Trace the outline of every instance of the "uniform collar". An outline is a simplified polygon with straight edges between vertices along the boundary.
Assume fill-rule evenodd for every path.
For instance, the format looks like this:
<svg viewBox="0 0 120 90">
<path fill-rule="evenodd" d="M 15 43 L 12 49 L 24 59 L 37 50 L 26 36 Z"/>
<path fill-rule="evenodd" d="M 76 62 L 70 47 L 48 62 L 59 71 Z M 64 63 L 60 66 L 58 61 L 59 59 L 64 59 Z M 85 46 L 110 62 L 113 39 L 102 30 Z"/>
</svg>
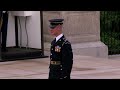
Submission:
<svg viewBox="0 0 120 90">
<path fill-rule="evenodd" d="M 56 42 L 63 36 L 63 32 L 62 34 L 58 35 L 56 38 Z"/>
</svg>

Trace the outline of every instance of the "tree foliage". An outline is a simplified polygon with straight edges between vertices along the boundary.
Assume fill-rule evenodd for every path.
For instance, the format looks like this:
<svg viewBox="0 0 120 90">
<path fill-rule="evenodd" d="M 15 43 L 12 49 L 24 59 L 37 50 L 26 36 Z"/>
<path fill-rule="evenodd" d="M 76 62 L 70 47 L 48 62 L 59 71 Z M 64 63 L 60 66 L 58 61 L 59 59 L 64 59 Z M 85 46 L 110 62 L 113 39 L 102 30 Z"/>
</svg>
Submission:
<svg viewBox="0 0 120 90">
<path fill-rule="evenodd" d="M 117 55 L 119 50 L 120 52 L 120 11 L 101 11 L 100 13 L 101 17 L 100 15 L 100 20 L 101 34 L 101 41 L 105 43 L 108 47 L 109 52 L 110 51 L 114 51 L 113 54 L 116 54 L 117 52 Z"/>
<path fill-rule="evenodd" d="M 110 31 L 111 33 L 111 31 L 115 32 L 113 31 L 118 32 L 119 32 L 120 28 L 120 11 L 101 11 L 101 19 L 100 17 L 101 25 L 101 30 L 106 32 Z"/>
</svg>

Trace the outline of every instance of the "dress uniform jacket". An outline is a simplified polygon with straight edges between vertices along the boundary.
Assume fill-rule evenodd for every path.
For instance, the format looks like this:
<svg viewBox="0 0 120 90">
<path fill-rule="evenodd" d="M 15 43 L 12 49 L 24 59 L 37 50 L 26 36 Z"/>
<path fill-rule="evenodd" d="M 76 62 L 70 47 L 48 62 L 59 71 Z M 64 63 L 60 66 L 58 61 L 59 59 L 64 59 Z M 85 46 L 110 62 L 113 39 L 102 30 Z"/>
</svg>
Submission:
<svg viewBox="0 0 120 90">
<path fill-rule="evenodd" d="M 70 42 L 66 39 L 64 35 L 57 41 L 56 43 L 54 39 L 51 43 L 51 47 L 50 51 L 51 51 L 50 59 L 50 63 L 49 70 L 50 68 L 49 75 L 49 79 L 70 79 L 70 75 L 73 63 L 73 55 L 72 48 Z"/>
</svg>

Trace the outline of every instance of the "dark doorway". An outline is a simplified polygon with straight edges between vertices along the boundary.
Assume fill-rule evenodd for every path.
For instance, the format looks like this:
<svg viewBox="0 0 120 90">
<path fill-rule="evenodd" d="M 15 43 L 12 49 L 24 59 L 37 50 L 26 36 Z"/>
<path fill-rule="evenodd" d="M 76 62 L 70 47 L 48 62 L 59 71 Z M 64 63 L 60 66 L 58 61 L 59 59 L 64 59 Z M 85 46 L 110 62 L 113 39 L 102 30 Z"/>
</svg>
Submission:
<svg viewBox="0 0 120 90">
<path fill-rule="evenodd" d="M 43 31 L 42 25 L 43 27 L 42 22 L 42 15 L 40 19 L 41 23 L 41 26 L 40 24 L 41 28 L 41 35 L 42 33 L 41 38 L 42 41 L 41 42 L 42 47 L 41 45 L 41 49 L 32 48 L 20 47 L 18 44 L 18 19 L 15 15 L 15 38 L 16 46 L 12 47 L 6 47 L 6 51 L 1 51 L 1 46 L 0 48 L 0 56 L 1 60 L 0 61 L 7 61 L 22 60 L 29 59 L 42 58 L 49 57 L 44 55 L 43 39 L 43 32 L 42 29 Z M 42 14 L 40 11 L 40 16 Z M 1 33 L 0 36 L 1 38 Z M 1 45 L 1 41 L 0 44 Z"/>
</svg>

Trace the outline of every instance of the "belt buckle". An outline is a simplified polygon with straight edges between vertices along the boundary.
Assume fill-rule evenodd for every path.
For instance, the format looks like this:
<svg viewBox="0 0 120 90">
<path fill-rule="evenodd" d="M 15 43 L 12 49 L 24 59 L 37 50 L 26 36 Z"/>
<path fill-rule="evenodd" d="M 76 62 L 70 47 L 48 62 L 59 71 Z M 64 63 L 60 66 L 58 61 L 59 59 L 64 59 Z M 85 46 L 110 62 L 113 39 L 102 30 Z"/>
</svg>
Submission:
<svg viewBox="0 0 120 90">
<path fill-rule="evenodd" d="M 57 64 L 57 62 L 55 61 L 53 61 L 53 64 Z"/>
<path fill-rule="evenodd" d="M 61 63 L 58 61 L 51 61 L 51 64 L 55 65 L 59 65 Z"/>
</svg>

